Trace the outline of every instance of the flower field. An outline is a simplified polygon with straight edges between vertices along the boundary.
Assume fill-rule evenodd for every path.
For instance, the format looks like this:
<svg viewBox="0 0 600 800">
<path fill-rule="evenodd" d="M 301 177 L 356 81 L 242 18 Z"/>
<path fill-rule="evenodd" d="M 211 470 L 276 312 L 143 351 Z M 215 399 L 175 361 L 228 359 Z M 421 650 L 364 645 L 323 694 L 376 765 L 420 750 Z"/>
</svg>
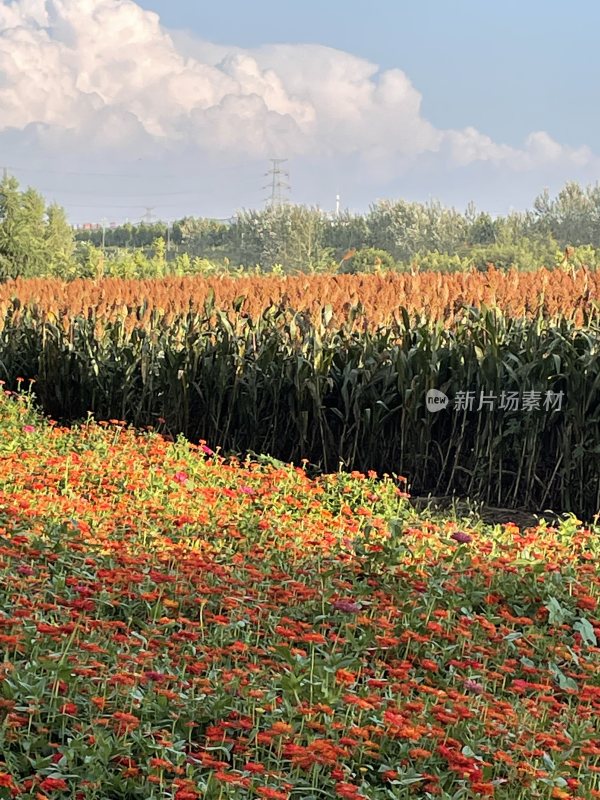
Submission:
<svg viewBox="0 0 600 800">
<path fill-rule="evenodd" d="M 0 409 L 0 798 L 107 800 L 266 798 L 272 800 L 494 797 L 503 800 L 600 797 L 600 687 L 598 530 L 568 516 L 559 527 L 521 530 L 513 525 L 490 527 L 416 515 L 407 502 L 403 477 L 341 472 L 311 480 L 303 471 L 263 457 L 254 461 L 223 460 L 204 443 L 170 442 L 152 432 L 135 432 L 121 424 L 86 424 L 67 430 L 35 414 L 27 398 L 1 394 Z"/>
</svg>

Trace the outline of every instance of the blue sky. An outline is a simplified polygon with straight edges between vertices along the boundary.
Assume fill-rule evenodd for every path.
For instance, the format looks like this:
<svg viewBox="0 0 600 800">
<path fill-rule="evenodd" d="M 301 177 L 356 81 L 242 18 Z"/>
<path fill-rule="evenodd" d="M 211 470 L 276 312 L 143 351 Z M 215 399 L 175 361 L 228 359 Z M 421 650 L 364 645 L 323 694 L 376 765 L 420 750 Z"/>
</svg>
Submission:
<svg viewBox="0 0 600 800">
<path fill-rule="evenodd" d="M 592 184 L 600 178 L 599 116 L 600 4 L 586 0 L 507 0 L 501 3 L 466 0 L 373 1 L 305 0 L 301 3 L 239 0 L 212 4 L 189 0 L 40 0 L 0 0 L 0 152 L 11 173 L 66 206 L 73 220 L 140 218 L 147 205 L 162 219 L 192 214 L 227 217 L 238 208 L 260 206 L 269 157 L 287 157 L 293 201 L 331 208 L 338 190 L 344 206 L 361 211 L 378 198 L 436 199 L 463 209 L 470 200 L 493 213 L 527 207 L 544 187 L 556 192 L 569 179 Z"/>
<path fill-rule="evenodd" d="M 327 45 L 362 56 L 385 68 L 398 67 L 406 72 L 423 96 L 423 112 L 437 126 L 459 128 L 470 124 L 508 144 L 519 145 L 530 131 L 542 128 L 562 143 L 574 146 L 590 143 L 590 135 L 600 122 L 600 46 L 600 3 L 589 0 L 505 0 L 496 3 L 488 0 L 370 0 L 307 0 L 284 3 L 273 0 L 231 0 L 219 3 L 207 3 L 194 0 L 142 0 L 143 7 L 158 12 L 167 26 L 191 30 L 210 41 L 252 48 L 267 43 L 313 43 Z"/>
</svg>

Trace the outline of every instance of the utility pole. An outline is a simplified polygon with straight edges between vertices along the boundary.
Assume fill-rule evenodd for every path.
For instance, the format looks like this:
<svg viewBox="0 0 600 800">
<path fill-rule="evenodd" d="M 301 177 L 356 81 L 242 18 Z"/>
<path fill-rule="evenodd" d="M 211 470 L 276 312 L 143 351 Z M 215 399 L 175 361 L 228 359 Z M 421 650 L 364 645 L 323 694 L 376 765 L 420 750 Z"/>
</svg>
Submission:
<svg viewBox="0 0 600 800">
<path fill-rule="evenodd" d="M 271 178 L 271 182 L 262 189 L 271 189 L 270 197 L 266 198 L 265 202 L 272 207 L 281 207 L 288 199 L 284 192 L 291 191 L 291 185 L 284 179 L 289 179 L 289 173 L 281 167 L 288 159 L 270 159 L 272 166 L 270 170 L 264 175 Z"/>
<path fill-rule="evenodd" d="M 336 218 L 339 218 L 340 212 L 340 195 L 338 192 L 336 195 L 336 205 L 335 214 Z"/>
</svg>

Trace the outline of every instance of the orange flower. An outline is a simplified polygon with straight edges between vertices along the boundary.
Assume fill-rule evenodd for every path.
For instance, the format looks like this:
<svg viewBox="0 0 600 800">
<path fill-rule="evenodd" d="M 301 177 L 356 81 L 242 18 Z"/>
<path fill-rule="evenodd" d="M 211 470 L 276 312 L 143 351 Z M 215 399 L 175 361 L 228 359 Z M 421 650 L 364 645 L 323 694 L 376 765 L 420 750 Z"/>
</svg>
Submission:
<svg viewBox="0 0 600 800">
<path fill-rule="evenodd" d="M 125 712 L 117 712 L 112 715 L 113 725 L 119 734 L 129 732 L 138 728 L 140 724 L 140 720 L 135 715 Z"/>
</svg>

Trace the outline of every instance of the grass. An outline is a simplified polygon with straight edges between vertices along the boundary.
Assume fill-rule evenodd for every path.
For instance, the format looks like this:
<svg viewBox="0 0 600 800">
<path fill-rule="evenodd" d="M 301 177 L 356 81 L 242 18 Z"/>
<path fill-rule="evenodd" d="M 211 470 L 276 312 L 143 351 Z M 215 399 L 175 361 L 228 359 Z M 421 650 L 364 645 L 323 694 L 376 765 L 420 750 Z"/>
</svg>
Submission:
<svg viewBox="0 0 600 800">
<path fill-rule="evenodd" d="M 556 527 L 529 528 L 420 516 L 408 503 L 403 478 L 341 473 L 310 480 L 303 470 L 264 459 L 259 462 L 224 461 L 204 443 L 169 442 L 152 432 L 138 433 L 118 423 L 63 429 L 36 415 L 27 396 L 4 395 L 0 403 L 0 797 L 107 799 L 344 798 L 600 798 L 600 687 L 598 530 L 568 516 Z"/>
</svg>

